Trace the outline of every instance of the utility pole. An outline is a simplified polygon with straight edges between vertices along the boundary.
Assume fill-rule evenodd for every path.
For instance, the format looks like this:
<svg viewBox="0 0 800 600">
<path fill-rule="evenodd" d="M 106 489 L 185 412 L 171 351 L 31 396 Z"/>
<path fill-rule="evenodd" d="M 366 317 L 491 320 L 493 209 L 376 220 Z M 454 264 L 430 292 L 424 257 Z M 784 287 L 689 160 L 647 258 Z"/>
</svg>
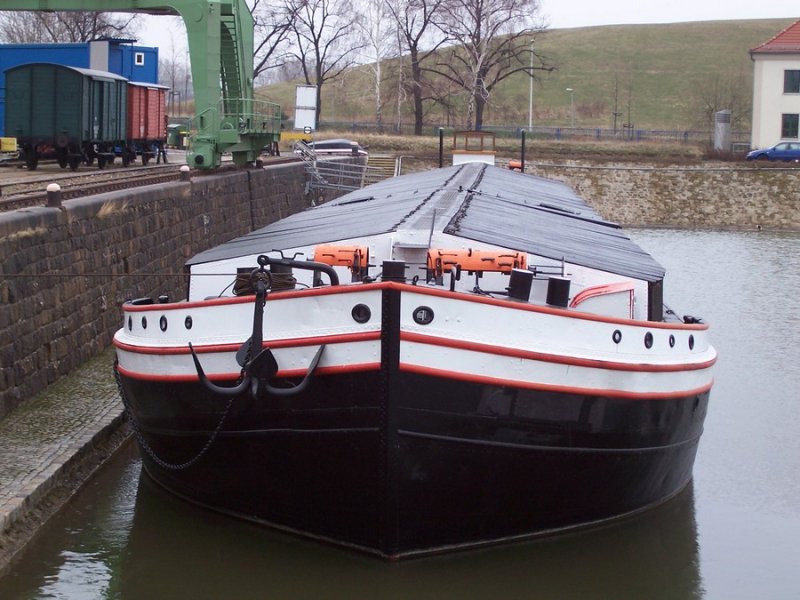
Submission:
<svg viewBox="0 0 800 600">
<path fill-rule="evenodd" d="M 633 82 L 629 83 L 628 92 L 627 119 L 629 139 L 633 139 L 633 126 L 631 112 L 632 108 L 632 83 Z"/>
<path fill-rule="evenodd" d="M 533 76 L 534 60 L 534 42 L 535 41 L 531 40 L 530 51 L 530 61 L 529 104 L 529 115 L 528 130 L 532 133 L 533 121 L 533 96 L 534 80 Z"/>
</svg>

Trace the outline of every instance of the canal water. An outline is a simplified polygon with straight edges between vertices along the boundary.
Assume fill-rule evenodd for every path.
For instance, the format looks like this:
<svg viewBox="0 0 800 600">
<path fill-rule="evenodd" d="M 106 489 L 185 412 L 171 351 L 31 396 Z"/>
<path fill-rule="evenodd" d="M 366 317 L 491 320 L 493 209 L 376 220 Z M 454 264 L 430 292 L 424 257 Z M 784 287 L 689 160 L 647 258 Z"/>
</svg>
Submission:
<svg viewBox="0 0 800 600">
<path fill-rule="evenodd" d="M 691 313 L 710 322 L 719 357 L 707 420 L 695 467 L 693 484 L 685 492 L 659 508 L 602 528 L 548 539 L 398 563 L 388 563 L 356 553 L 290 536 L 208 512 L 170 496 L 143 476 L 136 449 L 130 444 L 83 488 L 68 508 L 54 518 L 0 583 L 0 599 L 83 599 L 416 598 L 638 599 L 790 600 L 800 598 L 800 342 L 800 234 L 631 230 L 631 236 L 665 265 L 668 273 L 664 299 L 679 314 Z"/>
</svg>

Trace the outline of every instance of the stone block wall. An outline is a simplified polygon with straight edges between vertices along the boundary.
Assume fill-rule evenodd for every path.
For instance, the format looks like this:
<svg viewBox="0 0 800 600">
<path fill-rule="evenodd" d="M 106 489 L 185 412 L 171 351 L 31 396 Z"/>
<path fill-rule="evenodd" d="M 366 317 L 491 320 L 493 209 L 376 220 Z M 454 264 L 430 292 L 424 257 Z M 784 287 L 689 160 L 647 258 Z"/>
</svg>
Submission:
<svg viewBox="0 0 800 600">
<path fill-rule="evenodd" d="M 800 231 L 800 168 L 775 168 L 771 165 L 764 168 L 732 167 L 723 163 L 717 167 L 668 167 L 624 164 L 595 166 L 578 163 L 549 164 L 536 161 L 525 170 L 534 174 L 565 182 L 587 201 L 605 218 L 627 226 L 712 229 L 717 228 L 781 230 Z"/>
<path fill-rule="evenodd" d="M 0 214 L 0 418 L 58 378 L 110 345 L 114 333 L 121 324 L 120 306 L 126 299 L 167 294 L 172 298 L 184 298 L 187 287 L 182 265 L 190 256 L 312 205 L 310 196 L 305 194 L 306 176 L 302 164 L 293 163 L 262 170 L 245 170 L 195 177 L 189 182 L 178 182 L 131 191 L 122 191 L 64 202 L 60 208 L 41 207 Z"/>
</svg>

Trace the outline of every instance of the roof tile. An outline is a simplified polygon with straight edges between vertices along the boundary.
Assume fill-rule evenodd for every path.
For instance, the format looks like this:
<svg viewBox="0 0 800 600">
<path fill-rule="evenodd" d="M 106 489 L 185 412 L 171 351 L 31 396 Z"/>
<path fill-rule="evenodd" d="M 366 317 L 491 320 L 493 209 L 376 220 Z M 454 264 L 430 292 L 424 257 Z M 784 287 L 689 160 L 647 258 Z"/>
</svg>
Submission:
<svg viewBox="0 0 800 600">
<path fill-rule="evenodd" d="M 800 20 L 793 23 L 769 40 L 758 46 L 750 50 L 750 54 L 767 54 L 800 53 Z"/>
</svg>

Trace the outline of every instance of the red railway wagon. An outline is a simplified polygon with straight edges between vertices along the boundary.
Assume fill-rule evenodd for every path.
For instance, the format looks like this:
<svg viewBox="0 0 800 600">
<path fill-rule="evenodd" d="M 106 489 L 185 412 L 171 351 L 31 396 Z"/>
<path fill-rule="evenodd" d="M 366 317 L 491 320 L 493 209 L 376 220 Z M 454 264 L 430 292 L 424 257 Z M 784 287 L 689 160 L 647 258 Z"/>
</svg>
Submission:
<svg viewBox="0 0 800 600">
<path fill-rule="evenodd" d="M 166 158 L 164 151 L 166 144 L 166 94 L 169 87 L 148 83 L 128 82 L 127 143 L 126 150 L 123 154 L 123 163 L 128 163 L 140 155 L 143 164 L 147 164 L 152 157 Z"/>
</svg>

